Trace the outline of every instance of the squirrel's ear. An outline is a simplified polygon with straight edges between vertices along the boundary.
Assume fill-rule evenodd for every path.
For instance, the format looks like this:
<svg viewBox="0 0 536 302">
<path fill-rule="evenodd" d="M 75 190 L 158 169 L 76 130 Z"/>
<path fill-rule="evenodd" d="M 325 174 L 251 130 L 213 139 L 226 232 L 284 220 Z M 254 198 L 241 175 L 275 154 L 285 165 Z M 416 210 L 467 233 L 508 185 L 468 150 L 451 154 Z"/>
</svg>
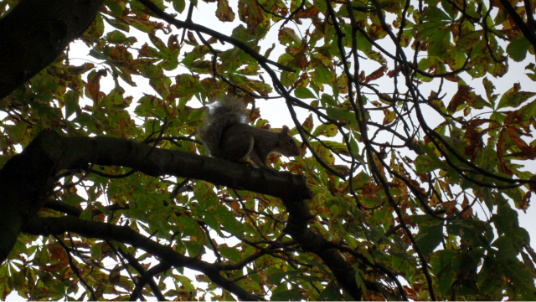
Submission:
<svg viewBox="0 0 536 302">
<path fill-rule="evenodd" d="M 289 133 L 289 129 L 285 124 L 282 129 L 282 133 L 284 134 L 288 134 Z"/>
</svg>

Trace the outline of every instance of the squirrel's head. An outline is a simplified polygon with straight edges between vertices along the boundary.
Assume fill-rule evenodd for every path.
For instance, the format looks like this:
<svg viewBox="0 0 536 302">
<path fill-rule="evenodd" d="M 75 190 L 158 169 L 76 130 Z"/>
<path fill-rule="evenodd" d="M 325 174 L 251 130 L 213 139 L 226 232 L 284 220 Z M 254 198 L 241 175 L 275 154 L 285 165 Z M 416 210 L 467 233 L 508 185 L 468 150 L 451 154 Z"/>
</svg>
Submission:
<svg viewBox="0 0 536 302">
<path fill-rule="evenodd" d="M 296 156 L 300 155 L 300 152 L 294 140 L 289 134 L 290 130 L 287 126 L 283 126 L 282 130 L 279 135 L 279 141 L 281 148 L 282 152 L 280 153 L 286 156 Z"/>
</svg>

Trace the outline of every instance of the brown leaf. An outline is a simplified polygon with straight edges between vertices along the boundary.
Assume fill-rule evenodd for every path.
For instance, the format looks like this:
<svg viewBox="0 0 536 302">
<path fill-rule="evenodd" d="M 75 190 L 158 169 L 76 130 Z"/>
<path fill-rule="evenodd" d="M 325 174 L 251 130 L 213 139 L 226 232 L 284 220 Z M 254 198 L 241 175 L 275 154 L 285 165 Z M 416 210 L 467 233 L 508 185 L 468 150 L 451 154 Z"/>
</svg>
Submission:
<svg viewBox="0 0 536 302">
<path fill-rule="evenodd" d="M 86 85 L 86 90 L 91 98 L 97 103 L 100 90 L 100 78 L 104 75 L 106 75 L 106 70 L 101 70 L 99 71 L 93 74 L 93 72 L 88 75 L 88 82 Z"/>
<path fill-rule="evenodd" d="M 313 6 L 310 7 L 303 10 L 299 10 L 296 14 L 295 16 L 298 18 L 310 18 L 315 16 L 319 14 L 319 12 L 317 8 Z"/>
<path fill-rule="evenodd" d="M 178 41 L 178 35 L 171 35 L 168 40 L 168 48 L 171 50 L 176 50 L 180 49 L 180 45 Z"/>
<path fill-rule="evenodd" d="M 499 161 L 499 165 L 502 171 L 512 176 L 512 172 L 504 160 L 503 156 L 505 151 L 510 146 L 505 146 L 506 142 L 505 141 L 507 135 L 505 130 L 501 130 L 497 144 L 497 156 Z"/>
<path fill-rule="evenodd" d="M 455 200 L 451 200 L 453 201 L 446 201 L 442 203 L 442 204 L 445 209 L 446 214 L 449 215 L 455 212 L 456 210 L 456 204 L 457 204 Z"/>
<path fill-rule="evenodd" d="M 455 112 L 457 107 L 465 103 L 465 101 L 469 96 L 469 92 L 470 92 L 472 88 L 468 86 L 464 85 L 460 85 L 457 92 L 453 97 L 450 102 L 447 108 L 448 112 L 453 113 Z"/>
<path fill-rule="evenodd" d="M 307 131 L 311 132 L 313 128 L 313 123 L 312 114 L 310 114 L 306 119 L 302 125 Z"/>
<path fill-rule="evenodd" d="M 68 259 L 67 254 L 65 250 L 61 245 L 57 244 L 52 244 L 54 245 L 49 245 L 48 250 L 52 260 L 59 262 L 66 263 L 68 262 Z"/>
<path fill-rule="evenodd" d="M 471 205 L 470 204 L 468 199 L 466 195 L 464 193 L 464 199 L 462 203 L 462 207 L 464 211 L 463 210 L 462 217 L 467 218 L 472 218 L 473 213 L 472 212 L 472 208 L 467 206 Z"/>
<path fill-rule="evenodd" d="M 469 145 L 465 147 L 464 152 L 467 155 L 471 156 L 472 159 L 474 159 L 483 145 L 482 136 L 487 132 L 480 131 L 479 126 L 488 121 L 484 119 L 473 119 L 469 124 L 465 133 L 465 138 L 469 141 Z"/>
<path fill-rule="evenodd" d="M 387 70 L 387 66 L 383 65 L 381 67 L 371 73 L 370 75 L 366 76 L 364 83 L 365 81 L 365 83 L 369 83 L 369 82 L 377 79 L 382 77 Z"/>
<path fill-rule="evenodd" d="M 304 69 L 308 66 L 308 63 L 307 58 L 305 54 L 305 51 L 303 50 L 296 54 L 296 55 L 293 61 L 293 65 L 299 68 Z"/>
<path fill-rule="evenodd" d="M 521 149 L 521 152 L 514 153 L 518 156 L 526 157 L 531 159 L 536 158 L 536 150 L 530 146 L 520 137 L 521 135 L 520 130 L 516 128 L 511 126 L 512 127 L 507 127 L 506 131 L 508 134 L 513 143 L 520 149 Z"/>
</svg>

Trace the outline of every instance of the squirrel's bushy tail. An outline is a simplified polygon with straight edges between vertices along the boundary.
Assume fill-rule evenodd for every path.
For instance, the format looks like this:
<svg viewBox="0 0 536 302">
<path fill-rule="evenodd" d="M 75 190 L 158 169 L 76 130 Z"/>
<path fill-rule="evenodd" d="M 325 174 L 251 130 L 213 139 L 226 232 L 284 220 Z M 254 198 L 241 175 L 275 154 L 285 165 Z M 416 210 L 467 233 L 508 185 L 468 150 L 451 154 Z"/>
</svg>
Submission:
<svg viewBox="0 0 536 302">
<path fill-rule="evenodd" d="M 209 112 L 205 117 L 203 124 L 198 130 L 198 136 L 213 157 L 219 157 L 221 150 L 221 140 L 223 132 L 230 126 L 237 124 L 244 124 L 247 113 L 244 104 L 237 98 L 230 96 L 226 96 L 224 99 L 215 101 L 209 105 Z"/>
</svg>

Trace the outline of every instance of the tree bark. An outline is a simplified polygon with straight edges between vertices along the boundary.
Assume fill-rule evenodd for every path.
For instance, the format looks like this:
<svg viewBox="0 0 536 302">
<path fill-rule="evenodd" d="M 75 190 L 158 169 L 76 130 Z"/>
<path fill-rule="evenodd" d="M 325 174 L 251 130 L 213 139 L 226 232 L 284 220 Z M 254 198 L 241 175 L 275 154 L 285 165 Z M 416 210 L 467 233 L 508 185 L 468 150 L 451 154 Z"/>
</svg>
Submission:
<svg viewBox="0 0 536 302">
<path fill-rule="evenodd" d="M 0 99 L 6 96 L 44 68 L 57 58 L 71 41 L 80 36 L 89 27 L 105 0 L 22 0 L 11 12 L 0 20 Z"/>
</svg>

